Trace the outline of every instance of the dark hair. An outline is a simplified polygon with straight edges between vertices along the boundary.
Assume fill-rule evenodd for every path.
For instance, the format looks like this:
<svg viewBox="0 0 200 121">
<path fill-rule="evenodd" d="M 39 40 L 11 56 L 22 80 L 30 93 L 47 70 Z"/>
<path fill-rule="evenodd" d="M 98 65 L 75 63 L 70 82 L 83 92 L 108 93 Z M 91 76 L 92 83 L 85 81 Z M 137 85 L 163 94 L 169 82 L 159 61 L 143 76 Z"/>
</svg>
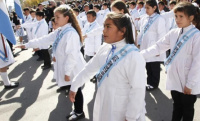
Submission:
<svg viewBox="0 0 200 121">
<path fill-rule="evenodd" d="M 172 5 L 172 4 L 176 5 L 177 2 L 175 1 L 170 1 L 170 3 L 168 4 Z"/>
<path fill-rule="evenodd" d="M 44 18 L 45 15 L 44 12 L 38 11 L 36 12 L 36 16 L 39 16 Z"/>
<path fill-rule="evenodd" d="M 140 4 L 143 6 L 144 6 L 144 2 L 140 1 L 140 2 L 137 3 Z"/>
<path fill-rule="evenodd" d="M 161 2 L 157 3 L 163 6 L 165 6 L 165 3 L 163 1 L 159 1 Z"/>
<path fill-rule="evenodd" d="M 127 3 L 130 4 L 134 6 L 136 5 L 136 3 L 132 1 L 132 2 Z"/>
<path fill-rule="evenodd" d="M 101 4 L 104 6 L 110 7 L 109 6 L 109 4 L 105 2 L 106 3 Z"/>
<path fill-rule="evenodd" d="M 174 13 L 178 12 L 182 12 L 189 17 L 192 16 L 194 16 L 194 20 L 192 22 L 196 27 L 197 28 L 200 30 L 200 11 L 198 7 L 196 7 L 192 4 L 188 2 L 182 2 L 178 4 L 177 4 L 174 9 Z"/>
<path fill-rule="evenodd" d="M 122 1 L 116 0 L 118 1 L 114 1 L 111 5 L 111 8 L 114 7 L 121 11 L 122 10 L 124 10 L 124 14 L 128 13 L 130 16 L 130 14 L 127 8 L 125 3 Z"/>
<path fill-rule="evenodd" d="M 51 22 L 55 23 L 55 17 L 52 17 L 50 21 L 53 21 Z"/>
<path fill-rule="evenodd" d="M 157 3 L 155 0 L 147 0 L 146 3 L 148 5 L 152 7 L 152 9 L 155 5 L 156 6 L 156 10 L 154 11 L 158 14 L 160 14 Z"/>
<path fill-rule="evenodd" d="M 100 10 L 100 8 L 101 10 L 100 5 L 97 4 L 93 6 L 95 7 Z"/>
<path fill-rule="evenodd" d="M 127 44 L 134 44 L 133 34 L 132 29 L 132 24 L 130 20 L 130 16 L 128 14 L 124 14 L 111 12 L 108 14 L 107 15 L 107 19 L 108 19 L 112 20 L 114 24 L 118 29 L 119 30 L 123 32 L 123 28 L 127 29 L 126 30 L 124 34 L 124 37 Z"/>
<path fill-rule="evenodd" d="M 73 8 L 73 12 L 74 11 L 79 13 L 81 11 L 77 8 Z"/>
<path fill-rule="evenodd" d="M 82 35 L 80 26 L 79 26 L 77 18 L 75 14 L 71 8 L 67 5 L 62 5 L 58 7 L 54 10 L 54 14 L 56 12 L 62 13 L 60 14 L 63 14 L 64 17 L 68 16 L 69 18 L 68 22 L 71 23 L 72 23 L 72 25 L 79 35 L 81 43 L 83 39 L 82 40 Z"/>
<path fill-rule="evenodd" d="M 24 8 L 23 11 L 29 11 L 29 8 Z"/>
<path fill-rule="evenodd" d="M 87 13 L 87 15 L 90 14 L 94 17 L 96 17 L 96 12 L 93 10 L 89 10 Z"/>
</svg>

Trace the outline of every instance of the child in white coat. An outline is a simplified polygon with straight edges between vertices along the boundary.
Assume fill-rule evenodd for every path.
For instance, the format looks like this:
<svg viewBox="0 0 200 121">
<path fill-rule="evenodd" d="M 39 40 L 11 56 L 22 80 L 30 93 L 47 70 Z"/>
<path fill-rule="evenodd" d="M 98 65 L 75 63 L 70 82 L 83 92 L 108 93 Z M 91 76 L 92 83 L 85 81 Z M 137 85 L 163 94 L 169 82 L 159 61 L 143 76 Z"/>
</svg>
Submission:
<svg viewBox="0 0 200 121">
<path fill-rule="evenodd" d="M 146 49 L 151 46 L 155 44 L 157 40 L 158 40 L 163 37 L 166 33 L 165 25 L 165 21 L 163 17 L 161 16 L 160 16 L 157 3 L 155 0 L 147 0 L 145 6 L 147 15 L 142 18 L 139 23 L 140 27 L 140 32 L 138 35 L 138 45 L 140 46 L 140 50 L 142 50 Z M 146 87 L 147 91 L 150 91 L 155 89 L 158 88 L 160 79 L 160 62 L 163 62 L 166 56 L 164 55 L 166 54 L 160 54 L 162 55 L 157 55 L 153 57 L 146 59 L 147 80 L 147 85 Z"/>
<path fill-rule="evenodd" d="M 100 48 L 96 55 L 92 58 L 82 71 L 75 77 L 72 83 L 71 89 L 69 96 L 72 102 L 76 101 L 75 97 L 77 93 L 78 88 L 84 84 L 88 80 L 96 74 L 98 87 L 94 107 L 93 117 L 93 121 L 145 121 L 145 86 L 146 80 L 145 65 L 145 61 L 138 51 L 137 47 L 133 44 L 134 42 L 132 34 L 132 30 L 130 18 L 129 14 L 118 14 L 112 12 L 108 14 L 106 19 L 104 23 L 104 28 L 103 33 L 105 42 Z"/>
<path fill-rule="evenodd" d="M 26 44 L 18 47 L 23 48 L 43 48 L 43 46 L 52 45 L 53 43 L 53 48 L 52 46 L 53 51 L 54 63 L 56 66 L 55 71 L 54 69 L 55 76 L 57 83 L 60 88 L 65 87 L 69 87 L 70 89 L 71 82 L 74 77 L 84 66 L 85 62 L 83 57 L 80 51 L 82 40 L 81 30 L 78 24 L 78 22 L 75 15 L 70 7 L 66 5 L 62 5 L 60 6 L 54 10 L 55 20 L 56 24 L 61 27 L 50 33 L 50 34 L 37 39 L 32 40 Z M 85 117 L 83 110 L 83 97 L 82 92 L 80 87 L 79 87 L 76 98 L 77 100 L 74 104 L 74 111 L 67 116 L 68 120 L 71 121 L 77 120 Z"/>
<path fill-rule="evenodd" d="M 171 49 L 171 53 L 165 62 L 166 67 L 167 71 L 167 79 L 166 86 L 167 90 L 171 90 L 172 99 L 174 100 L 173 106 L 173 110 L 172 121 L 193 121 L 194 113 L 194 105 L 197 99 L 196 95 L 200 93 L 200 73 L 199 75 L 200 69 L 200 55 L 199 51 L 200 43 L 200 30 L 199 32 L 200 26 L 200 10 L 190 3 L 186 2 L 184 3 L 179 3 L 174 9 L 175 17 L 177 25 L 180 28 L 173 29 L 169 32 L 161 39 L 154 45 L 147 49 L 141 52 L 146 59 L 150 57 L 164 53 L 166 50 Z M 194 25 L 191 24 L 196 24 Z"/>
</svg>

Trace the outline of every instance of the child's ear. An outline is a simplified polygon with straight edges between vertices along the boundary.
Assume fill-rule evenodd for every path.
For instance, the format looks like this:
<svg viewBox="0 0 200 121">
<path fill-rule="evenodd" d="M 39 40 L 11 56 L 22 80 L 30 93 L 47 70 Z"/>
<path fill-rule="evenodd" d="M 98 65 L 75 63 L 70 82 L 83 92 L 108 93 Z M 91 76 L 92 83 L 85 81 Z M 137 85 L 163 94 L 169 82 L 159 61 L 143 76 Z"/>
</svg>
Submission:
<svg viewBox="0 0 200 121">
<path fill-rule="evenodd" d="M 189 20 L 192 22 L 194 19 L 194 15 L 193 15 L 189 17 Z"/>
<path fill-rule="evenodd" d="M 126 31 L 126 28 L 124 26 L 121 30 L 121 31 L 123 34 L 124 35 Z"/>
</svg>

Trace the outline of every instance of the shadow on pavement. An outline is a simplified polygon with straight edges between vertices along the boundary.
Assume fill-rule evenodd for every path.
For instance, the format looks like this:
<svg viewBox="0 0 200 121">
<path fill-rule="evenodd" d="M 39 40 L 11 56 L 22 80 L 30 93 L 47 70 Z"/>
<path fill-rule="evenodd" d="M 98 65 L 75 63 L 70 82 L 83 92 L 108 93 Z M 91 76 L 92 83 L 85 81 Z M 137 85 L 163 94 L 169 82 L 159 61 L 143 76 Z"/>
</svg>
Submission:
<svg viewBox="0 0 200 121">
<path fill-rule="evenodd" d="M 171 119 L 172 112 L 173 106 L 173 104 L 172 99 L 170 99 L 159 89 L 155 90 L 154 90 L 150 92 L 146 92 L 146 109 L 147 111 L 146 116 L 152 121 L 170 121 Z"/>
<path fill-rule="evenodd" d="M 31 106 L 37 99 L 39 94 L 40 88 L 41 88 L 43 84 L 43 80 L 45 79 L 48 74 L 50 70 L 46 70 L 42 72 L 42 74 L 38 76 L 35 80 L 32 80 L 34 75 L 41 64 L 40 62 L 35 62 L 37 61 L 32 62 L 30 61 L 33 61 L 32 58 L 28 60 L 23 62 L 19 65 L 10 73 L 9 74 L 10 79 L 13 80 L 10 78 L 14 78 L 22 74 L 22 75 L 19 80 L 18 80 L 20 84 L 19 87 L 14 89 L 5 96 L 6 98 L 10 98 L 17 93 L 17 92 L 20 88 L 24 88 L 23 92 L 21 93 L 19 97 L 13 98 L 5 101 L 1 101 L 0 104 L 10 104 L 14 102 L 17 102 L 21 104 L 21 107 L 16 110 L 15 111 L 12 115 L 9 120 L 14 121 L 19 120 L 25 115 L 27 108 Z M 6 90 L 4 88 L 4 90 L 0 92 L 0 97 L 5 94 Z M 25 67 L 27 68 L 24 68 Z"/>
<path fill-rule="evenodd" d="M 58 98 L 58 102 L 56 108 L 50 113 L 48 121 L 65 121 L 67 120 L 66 117 L 72 110 L 72 104 L 68 98 L 68 96 L 67 98 L 64 91 L 63 91 L 59 94 Z"/>
</svg>

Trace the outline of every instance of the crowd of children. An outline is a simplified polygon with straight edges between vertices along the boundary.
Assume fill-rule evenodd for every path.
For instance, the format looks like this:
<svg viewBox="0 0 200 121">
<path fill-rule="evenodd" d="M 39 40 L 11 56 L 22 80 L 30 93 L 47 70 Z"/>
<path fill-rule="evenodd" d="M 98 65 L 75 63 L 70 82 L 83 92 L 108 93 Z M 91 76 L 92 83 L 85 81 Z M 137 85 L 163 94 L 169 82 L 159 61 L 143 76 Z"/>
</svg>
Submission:
<svg viewBox="0 0 200 121">
<path fill-rule="evenodd" d="M 59 87 L 57 91 L 64 90 L 69 90 L 69 98 L 74 104 L 74 108 L 67 118 L 70 121 L 75 121 L 85 117 L 83 109 L 84 101 L 82 91 L 83 84 L 91 79 L 95 76 L 96 83 L 98 87 L 94 106 L 93 117 L 93 121 L 145 121 L 145 92 L 155 90 L 159 88 L 160 74 L 160 65 L 164 62 L 166 69 L 167 77 L 166 86 L 167 90 L 170 90 L 173 101 L 172 121 L 193 121 L 194 113 L 194 105 L 197 99 L 196 95 L 200 93 L 199 73 L 200 71 L 200 57 L 199 50 L 200 42 L 199 38 L 200 34 L 200 12 L 198 0 L 192 2 L 184 1 L 170 1 L 168 4 L 167 1 L 145 0 L 147 1 L 112 1 L 108 3 L 89 2 L 89 3 L 72 2 L 67 5 L 64 4 L 54 8 L 54 18 L 48 19 L 40 4 L 37 6 L 43 10 L 31 10 L 29 16 L 29 9 L 24 9 L 25 20 L 26 22 L 22 24 L 13 11 L 13 22 L 15 25 L 16 33 L 20 38 L 20 43 L 24 34 L 24 30 L 26 30 L 29 41 L 22 44 L 16 47 L 23 49 L 34 48 L 39 57 L 38 60 L 44 60 L 43 70 L 51 68 L 51 58 L 54 66 L 54 77 Z M 9 55 L 9 62 L 0 58 L 0 69 L 5 88 L 13 87 L 17 87 L 19 83 L 9 81 L 6 71 L 8 66 L 13 62 L 13 56 Z M 7 48 L 8 45 L 2 35 L 1 37 Z M 49 48 L 52 48 L 52 57 L 50 57 Z"/>
</svg>

